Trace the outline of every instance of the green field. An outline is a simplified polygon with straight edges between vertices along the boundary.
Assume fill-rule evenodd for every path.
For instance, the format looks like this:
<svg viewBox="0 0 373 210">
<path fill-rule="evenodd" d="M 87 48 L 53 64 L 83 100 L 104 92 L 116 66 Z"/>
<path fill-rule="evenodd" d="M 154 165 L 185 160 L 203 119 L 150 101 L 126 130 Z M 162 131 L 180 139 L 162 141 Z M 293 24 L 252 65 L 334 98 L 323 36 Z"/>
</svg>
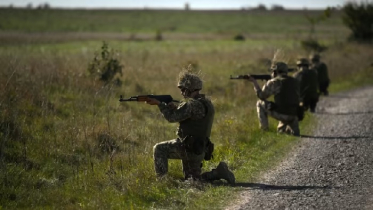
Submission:
<svg viewBox="0 0 373 210">
<path fill-rule="evenodd" d="M 5 9 L 0 9 L 0 22 L 1 30 L 6 31 L 35 32 L 107 32 L 130 33 L 152 33 L 158 30 L 171 33 L 282 33 L 296 33 L 308 31 L 308 22 L 305 16 L 315 17 L 321 14 L 322 11 L 248 11 L 194 11 L 172 10 L 57 10 Z M 320 33 L 332 33 L 336 34 L 342 31 L 341 12 L 335 11 L 330 19 L 320 25 Z"/>
<path fill-rule="evenodd" d="M 313 18 L 319 17 L 324 11 L 308 11 L 304 10 L 284 11 L 203 11 L 163 10 L 57 10 L 43 9 L 39 10 L 23 9 L 10 9 L 0 8 L 0 39 L 7 43 L 16 43 L 21 41 L 34 42 L 43 42 L 77 40 L 146 40 L 153 39 L 158 32 L 166 39 L 180 40 L 185 39 L 201 39 L 205 40 L 218 39 L 231 39 L 238 34 L 242 34 L 248 39 L 281 39 L 286 40 L 303 38 L 308 36 L 311 28 L 306 16 Z M 335 10 L 330 18 L 314 26 L 320 39 L 331 39 L 337 41 L 345 39 L 349 32 L 342 24 L 340 11 Z"/>
<path fill-rule="evenodd" d="M 265 133 L 259 130 L 255 104 L 257 100 L 250 82 L 229 80 L 230 75 L 248 73 L 266 73 L 265 59 L 272 59 L 276 50 L 281 50 L 277 59 L 286 61 L 293 67 L 297 57 L 310 54 L 301 48 L 300 41 L 308 36 L 309 28 L 303 11 L 261 12 L 237 11 L 157 11 L 43 10 L 0 9 L 0 105 L 1 109 L 0 118 L 0 209 L 178 209 L 207 209 L 213 205 L 221 209 L 235 198 L 244 183 L 255 182 L 255 177 L 281 159 L 300 139 L 276 134 L 276 122 L 272 119 L 270 132 Z M 216 149 L 213 161 L 204 162 L 203 171 L 211 170 L 221 161 L 226 161 L 235 174 L 239 184 L 235 187 L 230 187 L 223 181 L 207 184 L 183 182 L 180 161 L 170 160 L 169 177 L 157 182 L 153 167 L 152 152 L 155 143 L 175 138 L 176 124 L 171 124 L 164 120 L 157 107 L 131 102 L 122 104 L 118 100 L 120 94 L 126 97 L 142 94 L 170 94 L 176 99 L 182 99 L 176 84 L 176 79 L 182 67 L 191 63 L 201 71 L 204 84 L 203 92 L 210 96 L 216 108 L 216 113 L 212 134 Z M 321 57 L 329 66 L 332 83 L 330 89 L 332 93 L 372 83 L 373 73 L 371 60 L 373 53 L 372 46 L 344 42 L 349 32 L 342 24 L 338 12 L 332 18 L 316 26 L 316 37 L 329 48 Z M 122 85 L 105 84 L 89 75 L 87 69 L 95 54 L 100 52 L 103 40 L 107 42 L 123 66 Z M 301 124 L 301 134 L 311 134 L 315 120 L 308 112 Z M 233 37 L 240 33 L 245 35 L 246 41 L 234 41 Z M 161 42 L 155 40 L 156 31 L 160 31 L 164 38 Z M 313 16 L 321 13 L 309 11 Z"/>
</svg>

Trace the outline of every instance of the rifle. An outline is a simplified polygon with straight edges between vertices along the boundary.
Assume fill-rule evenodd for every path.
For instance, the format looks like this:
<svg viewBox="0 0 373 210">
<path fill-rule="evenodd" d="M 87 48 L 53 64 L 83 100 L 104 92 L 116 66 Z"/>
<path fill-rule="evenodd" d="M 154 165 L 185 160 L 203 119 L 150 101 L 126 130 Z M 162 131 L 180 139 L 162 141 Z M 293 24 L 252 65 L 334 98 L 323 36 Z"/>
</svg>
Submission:
<svg viewBox="0 0 373 210">
<path fill-rule="evenodd" d="M 257 80 L 262 80 L 263 82 L 263 80 L 267 81 L 273 78 L 271 76 L 270 74 L 250 74 L 249 73 L 250 77 L 252 77 Z M 245 75 L 243 75 L 233 76 L 231 74 L 230 79 L 248 79 L 250 78 Z M 293 72 L 297 70 L 293 68 L 288 68 L 288 72 Z M 275 71 L 274 75 L 276 76 L 277 73 Z M 271 71 L 270 69 L 269 71 Z"/>
<path fill-rule="evenodd" d="M 167 104 L 171 102 L 180 102 L 178 101 L 173 99 L 171 95 L 154 95 L 150 94 L 152 95 L 143 95 L 133 96 L 127 99 L 123 98 L 123 97 L 121 94 L 119 101 L 121 102 L 134 101 L 143 102 L 148 101 L 149 98 L 153 98 L 156 99 L 162 103 L 163 102 L 165 102 Z"/>
<path fill-rule="evenodd" d="M 295 72 L 299 70 L 296 68 L 288 68 L 288 72 Z M 270 69 L 267 70 L 270 72 L 272 72 L 272 70 Z"/>
<path fill-rule="evenodd" d="M 271 75 L 267 74 L 250 74 L 250 77 L 251 77 L 257 80 L 263 80 L 267 81 L 271 79 L 272 78 Z M 233 76 L 231 74 L 230 79 L 249 79 L 249 77 L 247 75 L 243 75 Z"/>
</svg>

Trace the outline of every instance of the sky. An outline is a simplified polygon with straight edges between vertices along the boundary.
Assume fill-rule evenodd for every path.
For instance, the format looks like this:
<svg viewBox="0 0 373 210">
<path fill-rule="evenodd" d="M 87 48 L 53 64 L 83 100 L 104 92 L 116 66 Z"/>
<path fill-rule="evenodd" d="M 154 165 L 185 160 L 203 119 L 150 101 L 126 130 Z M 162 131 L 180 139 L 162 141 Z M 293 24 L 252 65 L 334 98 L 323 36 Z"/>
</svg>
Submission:
<svg viewBox="0 0 373 210">
<path fill-rule="evenodd" d="M 264 4 L 267 8 L 271 8 L 274 5 L 280 5 L 287 9 L 323 9 L 329 6 L 337 7 L 338 6 L 343 6 L 348 0 L 0 0 L 0 6 L 24 7 L 30 3 L 33 7 L 47 3 L 52 7 L 67 8 L 140 8 L 138 9 L 147 8 L 160 8 L 179 9 L 183 9 L 188 2 L 190 9 L 238 9 L 258 6 L 260 4 Z M 373 0 L 363 0 L 370 2 Z"/>
</svg>

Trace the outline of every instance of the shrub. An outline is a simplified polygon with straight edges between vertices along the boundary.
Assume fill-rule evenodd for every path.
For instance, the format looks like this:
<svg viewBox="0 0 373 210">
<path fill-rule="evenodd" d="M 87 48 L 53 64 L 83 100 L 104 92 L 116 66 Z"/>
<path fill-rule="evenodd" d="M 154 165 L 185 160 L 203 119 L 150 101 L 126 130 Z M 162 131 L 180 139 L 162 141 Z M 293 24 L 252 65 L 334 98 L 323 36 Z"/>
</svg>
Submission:
<svg viewBox="0 0 373 210">
<path fill-rule="evenodd" d="M 157 30 L 156 33 L 155 40 L 158 41 L 162 41 L 163 39 L 162 31 L 161 30 Z"/>
<path fill-rule="evenodd" d="M 343 23 L 348 27 L 351 29 L 352 33 L 350 37 L 351 40 L 364 41 L 371 41 L 373 37 L 373 4 L 368 2 L 359 4 L 355 2 L 350 2 L 343 6 L 344 17 L 343 15 Z"/>
<path fill-rule="evenodd" d="M 237 34 L 234 38 L 235 41 L 244 41 L 245 39 L 244 35 L 240 34 Z"/>
<path fill-rule="evenodd" d="M 88 70 L 90 74 L 96 77 L 99 77 L 99 79 L 107 84 L 112 81 L 113 81 L 115 77 L 118 72 L 122 77 L 122 67 L 123 67 L 120 63 L 114 56 L 114 52 L 109 50 L 109 45 L 105 42 L 103 42 L 100 55 L 96 54 L 93 60 L 88 66 Z M 121 82 L 119 78 L 118 77 L 115 81 L 116 84 L 121 84 Z"/>
</svg>

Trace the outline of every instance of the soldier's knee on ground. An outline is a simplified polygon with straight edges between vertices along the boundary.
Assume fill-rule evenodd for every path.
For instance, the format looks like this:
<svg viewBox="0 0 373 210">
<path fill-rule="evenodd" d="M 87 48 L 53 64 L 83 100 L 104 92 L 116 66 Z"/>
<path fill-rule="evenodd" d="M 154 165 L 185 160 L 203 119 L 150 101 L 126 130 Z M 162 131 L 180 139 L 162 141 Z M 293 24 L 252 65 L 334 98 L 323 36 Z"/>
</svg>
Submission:
<svg viewBox="0 0 373 210">
<path fill-rule="evenodd" d="M 201 178 L 201 174 L 202 162 L 199 167 L 193 167 L 183 168 L 183 171 L 185 180 L 192 178 L 194 180 L 200 180 Z M 190 164 L 193 165 L 195 164 Z"/>
</svg>

